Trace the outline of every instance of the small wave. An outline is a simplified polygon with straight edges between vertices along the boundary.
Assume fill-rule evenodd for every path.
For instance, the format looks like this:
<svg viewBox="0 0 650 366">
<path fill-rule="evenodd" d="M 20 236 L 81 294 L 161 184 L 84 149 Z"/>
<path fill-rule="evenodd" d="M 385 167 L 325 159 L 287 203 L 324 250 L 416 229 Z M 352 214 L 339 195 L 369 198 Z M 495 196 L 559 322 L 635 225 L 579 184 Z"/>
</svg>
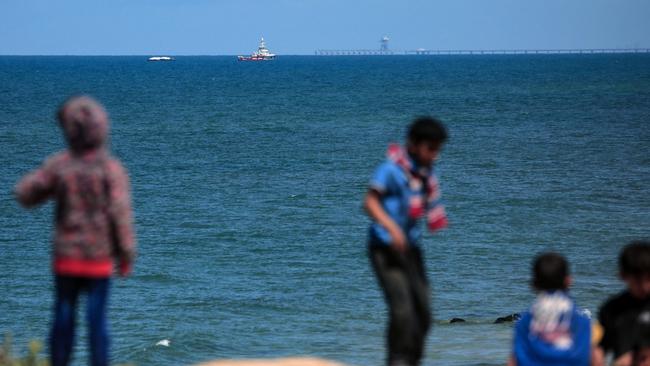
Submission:
<svg viewBox="0 0 650 366">
<path fill-rule="evenodd" d="M 164 339 L 159 341 L 154 345 L 159 346 L 169 347 L 171 343 L 171 341 L 169 339 Z"/>
<path fill-rule="evenodd" d="M 174 283 L 174 278 L 171 276 L 167 274 L 158 274 L 152 273 L 150 274 L 137 274 L 133 277 L 138 281 L 156 283 L 160 283 L 164 284 L 169 283 Z"/>
</svg>

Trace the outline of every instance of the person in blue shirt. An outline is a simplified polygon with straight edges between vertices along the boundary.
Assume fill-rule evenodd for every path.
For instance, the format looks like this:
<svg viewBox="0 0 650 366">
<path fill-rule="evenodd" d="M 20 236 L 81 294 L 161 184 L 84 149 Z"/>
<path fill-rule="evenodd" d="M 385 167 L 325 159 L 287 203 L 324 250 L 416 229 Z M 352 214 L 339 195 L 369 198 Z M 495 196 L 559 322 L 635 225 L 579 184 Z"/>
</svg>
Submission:
<svg viewBox="0 0 650 366">
<path fill-rule="evenodd" d="M 507 366 L 548 366 L 552 365 L 573 366 L 598 366 L 603 364 L 602 352 L 592 343 L 592 327 L 590 319 L 575 304 L 567 292 L 571 282 L 568 263 L 564 257 L 556 253 L 549 252 L 538 255 L 533 262 L 533 275 L 532 286 L 536 293 L 537 297 L 530 308 L 515 325 L 513 343 L 513 353 Z"/>
<path fill-rule="evenodd" d="M 387 332 L 388 353 L 387 362 L 389 366 L 419 365 L 422 357 L 425 339 L 431 323 L 430 306 L 430 291 L 419 243 L 421 232 L 418 221 L 425 219 L 429 229 L 433 231 L 447 227 L 447 222 L 444 207 L 441 203 L 437 179 L 433 172 L 433 165 L 447 137 L 447 133 L 442 123 L 431 117 L 419 117 L 409 126 L 406 148 L 395 144 L 389 146 L 386 161 L 377 168 L 371 180 L 364 204 L 366 210 L 372 221 L 369 234 L 369 257 L 389 309 L 389 324 Z"/>
</svg>

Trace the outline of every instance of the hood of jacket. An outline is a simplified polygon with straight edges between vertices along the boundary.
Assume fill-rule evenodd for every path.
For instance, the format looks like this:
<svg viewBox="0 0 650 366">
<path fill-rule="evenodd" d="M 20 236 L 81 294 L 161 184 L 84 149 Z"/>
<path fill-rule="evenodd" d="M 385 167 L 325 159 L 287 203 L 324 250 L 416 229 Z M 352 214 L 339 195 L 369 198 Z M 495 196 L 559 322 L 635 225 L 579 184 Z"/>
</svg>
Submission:
<svg viewBox="0 0 650 366">
<path fill-rule="evenodd" d="M 108 116 L 103 106 L 92 98 L 87 96 L 77 96 L 69 99 L 63 104 L 58 113 L 58 118 L 69 146 L 74 153 L 82 153 L 102 148 L 105 144 L 107 139 L 109 126 Z"/>
</svg>

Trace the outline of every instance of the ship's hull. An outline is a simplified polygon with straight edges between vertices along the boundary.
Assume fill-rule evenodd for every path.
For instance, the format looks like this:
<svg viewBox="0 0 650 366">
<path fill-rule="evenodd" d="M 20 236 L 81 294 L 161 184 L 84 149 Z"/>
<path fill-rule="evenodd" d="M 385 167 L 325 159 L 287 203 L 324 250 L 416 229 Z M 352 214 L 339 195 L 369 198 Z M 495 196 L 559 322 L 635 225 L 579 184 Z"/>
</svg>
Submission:
<svg viewBox="0 0 650 366">
<path fill-rule="evenodd" d="M 238 56 L 238 61 L 269 61 L 275 59 L 275 56 Z"/>
<path fill-rule="evenodd" d="M 176 60 L 172 57 L 164 56 L 156 56 L 148 58 L 148 61 L 154 62 L 158 62 L 163 61 L 163 62 L 168 61 L 172 61 Z"/>
</svg>

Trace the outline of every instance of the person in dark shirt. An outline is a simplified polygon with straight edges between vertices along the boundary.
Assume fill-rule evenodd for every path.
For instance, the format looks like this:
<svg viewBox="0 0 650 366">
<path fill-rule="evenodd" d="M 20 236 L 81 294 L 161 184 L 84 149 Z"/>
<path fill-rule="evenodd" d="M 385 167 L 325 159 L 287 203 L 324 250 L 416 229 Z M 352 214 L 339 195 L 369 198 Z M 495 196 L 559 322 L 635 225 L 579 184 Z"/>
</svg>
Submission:
<svg viewBox="0 0 650 366">
<path fill-rule="evenodd" d="M 619 294 L 607 300 L 599 311 L 599 321 L 604 330 L 604 334 L 600 346 L 606 354 L 613 354 L 614 364 L 618 366 L 626 366 L 632 364 L 632 352 L 639 344 L 648 342 L 645 338 L 650 338 L 650 334 L 645 331 L 650 325 L 650 241 L 636 241 L 625 246 L 619 256 L 619 268 L 620 276 L 627 288 Z"/>
<path fill-rule="evenodd" d="M 640 350 L 635 351 L 633 362 L 633 366 L 650 366 L 650 347 L 646 347 L 642 348 L 638 349 Z"/>
</svg>

